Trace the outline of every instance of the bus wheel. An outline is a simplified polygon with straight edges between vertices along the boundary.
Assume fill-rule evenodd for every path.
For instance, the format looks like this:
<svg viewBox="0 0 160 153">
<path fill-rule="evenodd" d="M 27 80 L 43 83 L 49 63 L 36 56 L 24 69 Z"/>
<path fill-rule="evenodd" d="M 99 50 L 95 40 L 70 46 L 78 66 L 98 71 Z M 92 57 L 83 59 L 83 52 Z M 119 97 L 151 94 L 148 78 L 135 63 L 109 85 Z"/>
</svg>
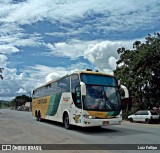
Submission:
<svg viewBox="0 0 160 153">
<path fill-rule="evenodd" d="M 38 115 L 37 119 L 38 118 L 37 120 L 40 122 L 42 121 L 41 114 L 39 110 Z"/>
<path fill-rule="evenodd" d="M 38 120 L 38 114 L 36 109 L 35 115 L 37 122 Z"/>
<path fill-rule="evenodd" d="M 63 122 L 64 126 L 66 129 L 70 129 L 71 127 L 71 125 L 69 123 L 69 117 L 67 113 L 65 113 L 63 117 Z"/>
</svg>

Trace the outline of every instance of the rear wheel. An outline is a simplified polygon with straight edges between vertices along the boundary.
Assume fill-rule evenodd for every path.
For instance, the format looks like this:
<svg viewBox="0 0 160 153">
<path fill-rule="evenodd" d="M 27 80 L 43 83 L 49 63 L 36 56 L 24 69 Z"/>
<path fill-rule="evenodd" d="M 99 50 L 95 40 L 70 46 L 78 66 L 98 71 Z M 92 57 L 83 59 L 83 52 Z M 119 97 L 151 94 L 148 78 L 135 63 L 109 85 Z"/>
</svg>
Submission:
<svg viewBox="0 0 160 153">
<path fill-rule="evenodd" d="M 35 115 L 37 122 L 38 120 L 38 114 L 36 110 Z"/>
<path fill-rule="evenodd" d="M 71 127 L 71 126 L 69 122 L 69 117 L 67 113 L 65 113 L 63 117 L 63 122 L 64 126 L 66 129 L 70 129 Z"/>
<path fill-rule="evenodd" d="M 37 121 L 42 122 L 41 114 L 40 111 L 38 112 Z"/>
<path fill-rule="evenodd" d="M 132 118 L 128 119 L 131 121 L 129 122 L 133 122 L 133 119 Z"/>
</svg>

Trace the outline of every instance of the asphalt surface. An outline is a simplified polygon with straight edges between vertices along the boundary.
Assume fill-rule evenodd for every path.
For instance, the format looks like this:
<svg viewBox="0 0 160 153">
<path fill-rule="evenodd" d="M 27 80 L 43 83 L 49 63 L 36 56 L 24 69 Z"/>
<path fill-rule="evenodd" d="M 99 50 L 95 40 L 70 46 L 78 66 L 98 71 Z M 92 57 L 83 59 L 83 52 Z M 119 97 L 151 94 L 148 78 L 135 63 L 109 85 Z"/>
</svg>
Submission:
<svg viewBox="0 0 160 153">
<path fill-rule="evenodd" d="M 127 144 L 144 144 L 145 146 L 148 144 L 160 144 L 160 124 L 154 124 L 132 123 L 125 121 L 121 125 L 115 126 L 110 126 L 99 128 L 85 128 L 75 127 L 71 130 L 66 130 L 62 124 L 54 122 L 49 121 L 39 122 L 35 120 L 36 119 L 31 116 L 31 112 L 25 112 L 13 110 L 4 109 L 0 109 L 0 144 L 71 144 L 71 147 L 75 148 L 76 144 L 96 144 L 109 144 L 113 145 L 120 144 L 124 144 L 124 148 L 128 148 L 128 150 L 87 150 L 56 150 L 46 151 L 42 150 L 41 152 L 46 152 L 79 153 L 83 152 L 86 153 L 100 153 L 115 152 L 126 153 L 131 152 L 129 153 L 136 152 L 160 152 L 157 150 L 142 150 L 144 149 L 136 150 L 131 150 Z M 0 150 L 0 153 L 7 152 L 13 152 L 11 151 L 4 151 Z M 18 152 L 28 152 L 26 151 L 15 151 Z M 31 152 L 40 152 L 38 151 L 28 151 Z"/>
</svg>

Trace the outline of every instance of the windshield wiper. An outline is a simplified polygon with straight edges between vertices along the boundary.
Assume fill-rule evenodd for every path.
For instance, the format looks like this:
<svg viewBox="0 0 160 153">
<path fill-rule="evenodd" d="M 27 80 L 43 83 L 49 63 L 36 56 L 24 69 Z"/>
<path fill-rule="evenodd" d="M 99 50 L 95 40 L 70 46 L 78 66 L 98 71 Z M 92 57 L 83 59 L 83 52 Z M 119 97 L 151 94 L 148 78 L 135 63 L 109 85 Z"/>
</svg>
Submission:
<svg viewBox="0 0 160 153">
<path fill-rule="evenodd" d="M 115 107 L 111 102 L 107 96 L 105 101 L 106 109 L 110 108 L 109 109 L 111 110 L 115 110 Z"/>
</svg>

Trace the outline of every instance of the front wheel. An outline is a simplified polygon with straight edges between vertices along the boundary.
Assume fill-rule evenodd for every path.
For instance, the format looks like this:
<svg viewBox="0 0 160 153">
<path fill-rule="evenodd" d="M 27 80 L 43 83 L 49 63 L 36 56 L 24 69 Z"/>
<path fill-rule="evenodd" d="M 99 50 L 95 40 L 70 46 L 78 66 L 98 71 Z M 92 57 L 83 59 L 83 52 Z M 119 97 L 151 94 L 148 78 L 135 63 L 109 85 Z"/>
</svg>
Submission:
<svg viewBox="0 0 160 153">
<path fill-rule="evenodd" d="M 132 118 L 128 119 L 131 121 L 129 122 L 133 122 L 133 119 Z"/>
<path fill-rule="evenodd" d="M 148 125 L 150 123 L 150 119 L 146 118 L 145 121 Z"/>
<path fill-rule="evenodd" d="M 63 118 L 63 122 L 64 126 L 66 129 L 70 129 L 71 127 L 70 123 L 69 122 L 69 117 L 67 113 L 65 113 Z"/>
</svg>

